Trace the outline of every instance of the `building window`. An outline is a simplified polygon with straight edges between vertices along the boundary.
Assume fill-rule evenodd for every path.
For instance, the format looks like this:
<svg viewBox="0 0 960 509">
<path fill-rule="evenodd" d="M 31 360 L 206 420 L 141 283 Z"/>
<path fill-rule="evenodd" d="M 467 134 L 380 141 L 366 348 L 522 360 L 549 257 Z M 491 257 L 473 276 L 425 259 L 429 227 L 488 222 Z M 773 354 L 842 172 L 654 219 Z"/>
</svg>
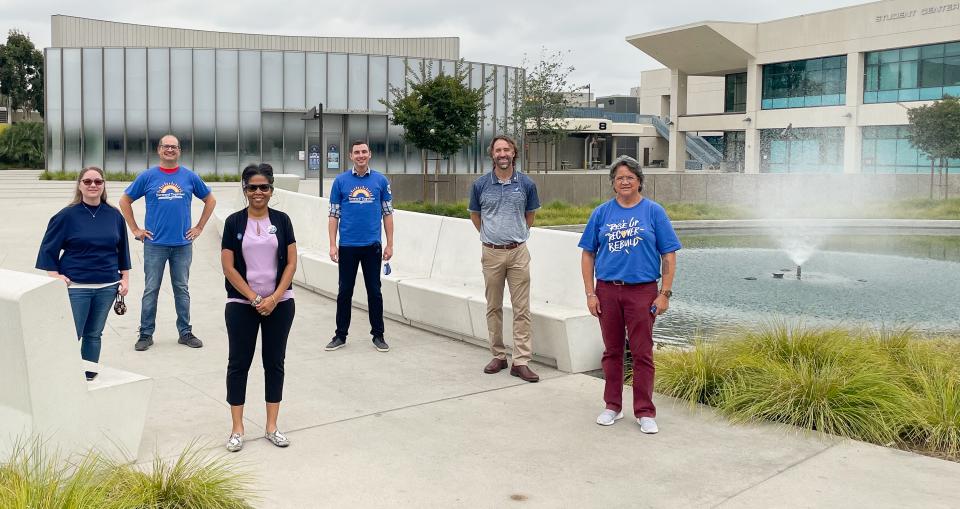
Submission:
<svg viewBox="0 0 960 509">
<path fill-rule="evenodd" d="M 746 95 L 747 73 L 728 74 L 725 77 L 724 112 L 746 112 Z"/>
<path fill-rule="evenodd" d="M 927 155 L 913 146 L 908 140 L 909 126 L 870 126 L 862 128 L 862 150 L 861 161 L 863 173 L 888 173 L 909 174 L 926 173 L 930 171 L 931 161 Z M 949 173 L 960 173 L 960 159 L 949 159 Z"/>
<path fill-rule="evenodd" d="M 763 67 L 761 108 L 766 109 L 776 109 L 843 105 L 847 102 L 845 97 L 846 77 L 846 55 L 768 64 Z"/>
<path fill-rule="evenodd" d="M 761 130 L 761 173 L 842 173 L 844 134 L 843 128 L 789 128 Z"/>
<path fill-rule="evenodd" d="M 865 61 L 863 102 L 868 104 L 942 99 L 944 95 L 960 96 L 960 41 L 930 45 L 871 52 L 865 53 Z"/>
</svg>

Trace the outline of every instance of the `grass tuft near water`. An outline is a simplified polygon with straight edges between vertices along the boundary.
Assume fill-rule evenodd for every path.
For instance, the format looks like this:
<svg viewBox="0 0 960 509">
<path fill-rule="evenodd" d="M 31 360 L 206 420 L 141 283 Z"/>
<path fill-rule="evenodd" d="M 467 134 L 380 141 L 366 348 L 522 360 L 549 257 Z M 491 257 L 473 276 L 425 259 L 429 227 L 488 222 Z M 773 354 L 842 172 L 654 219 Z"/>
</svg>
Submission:
<svg viewBox="0 0 960 509">
<path fill-rule="evenodd" d="M 771 323 L 756 331 L 746 331 L 709 343 L 698 342 L 691 350 L 658 352 L 655 358 L 657 370 L 656 387 L 659 392 L 691 402 L 713 406 L 734 421 L 766 420 L 883 445 L 891 445 L 960 461 L 960 348 L 956 340 L 929 339 L 907 331 L 848 330 L 836 328 L 814 328 L 780 321 Z"/>
<path fill-rule="evenodd" d="M 0 507 L 7 509 L 61 508 L 82 509 L 119 509 L 138 508 L 161 509 L 248 509 L 255 496 L 250 487 L 251 478 L 247 473 L 222 457 L 202 452 L 194 443 L 172 462 L 156 459 L 148 470 L 143 471 L 132 465 L 111 460 L 93 452 L 77 457 L 64 457 L 47 449 L 39 439 L 16 443 L 7 461 L 0 465 Z"/>
</svg>

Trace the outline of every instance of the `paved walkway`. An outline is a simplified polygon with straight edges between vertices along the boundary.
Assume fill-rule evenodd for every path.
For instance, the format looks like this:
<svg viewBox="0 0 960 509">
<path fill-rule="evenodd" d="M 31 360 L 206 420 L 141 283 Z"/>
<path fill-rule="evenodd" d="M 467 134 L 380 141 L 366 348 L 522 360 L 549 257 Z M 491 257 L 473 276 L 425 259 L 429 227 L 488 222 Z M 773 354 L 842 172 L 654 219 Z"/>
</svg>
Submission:
<svg viewBox="0 0 960 509">
<path fill-rule="evenodd" d="M 569 375 L 535 364 L 543 379 L 539 384 L 525 384 L 505 373 L 484 376 L 481 369 L 490 357 L 486 350 L 393 322 L 386 323 L 392 352 L 379 354 L 366 340 L 366 313 L 354 309 L 354 332 L 346 348 L 331 353 L 321 350 L 333 332 L 335 302 L 296 288 L 297 316 L 288 348 L 286 386 L 279 424 L 293 442 L 289 449 L 277 449 L 263 439 L 262 376 L 256 359 L 248 387 L 247 446 L 232 456 L 253 472 L 262 497 L 257 506 L 269 508 L 346 507 L 573 507 L 960 507 L 960 464 L 771 425 L 731 425 L 706 408 L 693 408 L 658 395 L 660 435 L 644 436 L 629 418 L 607 429 L 593 423 L 601 408 L 602 381 L 585 375 Z M 162 289 L 155 346 L 147 352 L 133 351 L 142 289 L 142 246 L 136 245 L 128 315 L 110 317 L 104 339 L 102 362 L 157 379 L 138 460 L 147 464 L 155 452 L 171 458 L 194 439 L 219 452 L 230 425 L 224 382 L 227 346 L 223 317 L 224 293 L 215 228 L 209 228 L 196 243 L 191 287 L 194 328 L 206 347 L 195 351 L 176 344 L 172 295 L 167 280 Z M 0 224 L 0 267 L 30 272 L 47 219 L 72 196 L 70 183 L 37 183 L 33 173 L 0 171 L 0 210 L 5 218 Z M 237 184 L 214 184 L 215 193 L 235 192 Z M 107 190 L 114 199 L 122 192 L 122 184 L 110 183 Z"/>
</svg>

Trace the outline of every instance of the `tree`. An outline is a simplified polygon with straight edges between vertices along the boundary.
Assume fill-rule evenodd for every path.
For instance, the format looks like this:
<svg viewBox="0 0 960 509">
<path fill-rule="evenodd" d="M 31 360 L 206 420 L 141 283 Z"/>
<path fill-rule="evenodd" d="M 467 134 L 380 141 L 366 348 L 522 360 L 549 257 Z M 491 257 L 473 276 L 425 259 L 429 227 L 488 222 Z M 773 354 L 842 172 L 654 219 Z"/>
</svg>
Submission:
<svg viewBox="0 0 960 509">
<path fill-rule="evenodd" d="M 423 150 L 437 153 L 449 161 L 449 157 L 474 140 L 479 127 L 480 113 L 483 109 L 487 80 L 478 88 L 474 89 L 469 86 L 469 77 L 464 60 L 455 63 L 453 74 L 441 74 L 431 77 L 432 65 L 421 63 L 419 73 L 415 73 L 407 66 L 406 90 L 391 86 L 391 99 L 379 101 L 387 107 L 393 124 L 404 128 L 404 139 Z M 424 153 L 424 197 L 426 194 L 426 158 Z M 436 164 L 436 173 L 439 173 L 439 158 Z"/>
<path fill-rule="evenodd" d="M 37 110 L 42 116 L 44 112 L 43 72 L 43 54 L 36 49 L 29 37 L 18 30 L 14 29 L 9 32 L 6 44 L 0 44 L 0 93 L 10 98 L 12 110 L 22 109 L 26 111 Z"/>
<path fill-rule="evenodd" d="M 44 168 L 44 124 L 39 122 L 19 122 L 0 132 L 0 162 L 23 168 Z"/>
<path fill-rule="evenodd" d="M 512 133 L 517 139 L 534 140 L 543 143 L 545 152 L 548 143 L 553 145 L 555 161 L 557 145 L 571 132 L 578 130 L 579 126 L 571 126 L 566 119 L 566 111 L 571 105 L 571 99 L 587 87 L 571 85 L 569 78 L 576 68 L 563 64 L 564 55 L 561 51 L 550 52 L 542 47 L 539 61 L 531 66 L 525 54 L 522 64 L 524 71 L 509 92 L 509 100 L 513 110 L 508 118 L 501 122 L 501 130 Z M 529 154 L 523 149 L 525 168 L 529 168 Z"/>
<path fill-rule="evenodd" d="M 909 109 L 908 114 L 910 129 L 908 139 L 916 148 L 926 153 L 931 162 L 931 173 L 930 198 L 933 198 L 933 182 L 935 162 L 939 169 L 940 179 L 945 190 L 944 198 L 949 198 L 948 176 L 949 172 L 949 160 L 960 158 L 960 98 L 945 95 L 942 100 L 926 105 Z"/>
</svg>

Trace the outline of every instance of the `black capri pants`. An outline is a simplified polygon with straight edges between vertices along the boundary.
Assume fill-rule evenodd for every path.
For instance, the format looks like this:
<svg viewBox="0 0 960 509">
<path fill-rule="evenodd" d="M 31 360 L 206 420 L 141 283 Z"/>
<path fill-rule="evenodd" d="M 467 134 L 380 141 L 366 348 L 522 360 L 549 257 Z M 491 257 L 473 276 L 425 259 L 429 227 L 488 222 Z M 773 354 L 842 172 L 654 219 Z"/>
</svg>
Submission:
<svg viewBox="0 0 960 509">
<path fill-rule="evenodd" d="M 227 391 L 227 401 L 231 406 L 244 405 L 248 374 L 255 352 L 258 332 L 261 332 L 262 340 L 261 351 L 265 382 L 265 402 L 270 403 L 279 403 L 282 399 L 285 353 L 287 341 L 295 313 L 294 299 L 289 299 L 279 303 L 269 316 L 261 316 L 252 305 L 228 301 L 225 308 L 225 319 L 229 344 L 229 356 L 226 379 Z"/>
</svg>

